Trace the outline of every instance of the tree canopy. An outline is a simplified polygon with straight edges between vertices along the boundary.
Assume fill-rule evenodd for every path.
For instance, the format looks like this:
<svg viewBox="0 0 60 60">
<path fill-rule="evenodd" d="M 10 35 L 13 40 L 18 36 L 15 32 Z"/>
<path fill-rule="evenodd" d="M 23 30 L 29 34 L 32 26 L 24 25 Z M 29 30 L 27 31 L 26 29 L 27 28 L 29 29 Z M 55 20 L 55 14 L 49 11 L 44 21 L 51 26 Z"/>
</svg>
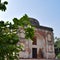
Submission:
<svg viewBox="0 0 60 60">
<path fill-rule="evenodd" d="M 18 42 L 19 42 L 19 38 L 17 34 L 17 31 L 20 25 L 20 27 L 23 27 L 24 30 L 25 30 L 25 38 L 27 38 L 27 39 L 29 38 L 32 39 L 34 35 L 34 31 L 29 21 L 29 19 L 28 16 L 26 14 L 22 17 L 20 19 L 15 18 L 13 19 L 13 24 L 11 22 L 7 22 L 6 23 L 4 21 L 0 21 L 0 60 L 5 60 L 5 58 L 7 58 L 7 60 L 14 60 L 14 59 L 18 59 L 18 55 L 17 54 L 20 51 L 22 50 L 22 46 L 21 45 L 17 45 Z M 28 25 L 30 25 L 28 26 Z M 30 27 L 29 26 L 30 26 Z"/>
<path fill-rule="evenodd" d="M 11 22 L 7 21 L 8 22 L 0 21 L 0 60 L 6 60 L 4 59 L 9 60 L 15 60 L 13 59 L 18 60 L 18 54 L 16 53 L 18 53 L 22 50 L 23 46 L 21 45 L 17 45 L 18 41 L 19 43 L 19 38 L 17 34 L 17 29 L 18 31 L 19 27 L 22 27 L 24 29 L 25 33 L 25 38 L 27 38 L 28 40 L 28 38 L 32 39 L 34 35 L 34 30 L 29 21 L 29 17 L 25 14 L 24 16 L 19 19 L 18 18 L 14 18 L 13 21 L 13 25 Z M 0 9 L 1 11 L 5 11 L 7 9 L 6 6 L 8 3 L 7 1 L 1 2 L 1 0 L 0 1 Z"/>
</svg>

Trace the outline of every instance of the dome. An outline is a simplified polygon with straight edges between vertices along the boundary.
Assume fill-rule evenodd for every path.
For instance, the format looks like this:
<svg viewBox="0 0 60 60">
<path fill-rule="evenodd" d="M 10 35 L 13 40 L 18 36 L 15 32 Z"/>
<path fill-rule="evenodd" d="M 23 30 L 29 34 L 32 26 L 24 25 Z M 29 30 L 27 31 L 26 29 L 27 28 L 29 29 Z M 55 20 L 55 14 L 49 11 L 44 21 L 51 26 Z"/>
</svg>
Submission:
<svg viewBox="0 0 60 60">
<path fill-rule="evenodd" d="M 32 26 L 36 26 L 35 27 L 39 26 L 39 24 L 38 20 L 37 20 L 33 18 L 29 18 L 29 20 Z"/>
</svg>

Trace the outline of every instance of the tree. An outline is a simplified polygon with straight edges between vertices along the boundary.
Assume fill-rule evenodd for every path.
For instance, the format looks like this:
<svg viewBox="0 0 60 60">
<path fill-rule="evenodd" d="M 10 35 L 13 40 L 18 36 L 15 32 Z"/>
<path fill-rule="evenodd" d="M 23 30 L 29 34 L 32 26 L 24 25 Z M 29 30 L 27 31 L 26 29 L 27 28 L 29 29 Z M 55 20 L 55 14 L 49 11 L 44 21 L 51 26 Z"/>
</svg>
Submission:
<svg viewBox="0 0 60 60">
<path fill-rule="evenodd" d="M 11 60 L 18 59 L 18 57 L 17 53 L 21 51 L 23 46 L 19 45 L 17 45 L 18 41 L 19 41 L 19 37 L 17 35 L 17 31 L 20 25 L 21 28 L 22 26 L 25 31 L 25 36 L 28 40 L 28 38 L 32 39 L 34 35 L 34 31 L 31 25 L 30 26 L 29 18 L 26 14 L 21 18 L 20 19 L 14 18 L 13 20 L 14 24 L 13 24 L 10 22 L 11 23 L 7 22 L 5 23 L 4 21 L 0 21 L 0 60 L 5 60 L 6 57 L 7 60 Z"/>
<path fill-rule="evenodd" d="M 10 26 L 11 28 L 11 24 L 10 23 L 6 24 L 8 23 L 4 23 L 4 21 L 0 21 L 0 60 L 5 60 L 6 57 L 7 59 L 8 60 L 12 60 L 14 58 L 18 58 L 15 56 L 13 56 L 13 51 L 15 51 L 17 49 L 16 44 L 18 42 L 18 38 L 16 34 L 15 33 L 11 31 Z"/>
<path fill-rule="evenodd" d="M 7 9 L 6 6 L 8 3 L 7 1 L 1 2 L 1 0 L 0 1 L 0 9 L 1 11 L 5 11 Z"/>
<path fill-rule="evenodd" d="M 60 38 L 57 38 L 56 36 L 55 40 L 56 40 L 54 44 L 55 48 L 55 53 L 58 58 L 60 58 Z"/>
<path fill-rule="evenodd" d="M 23 28 L 25 31 L 25 38 L 27 38 L 28 40 L 28 38 L 32 39 L 34 35 L 34 30 L 31 25 L 29 21 L 29 17 L 25 14 L 24 16 L 19 19 L 15 18 L 13 19 L 13 23 L 15 24 L 13 24 L 10 22 L 9 21 L 5 23 L 4 21 L 0 21 L 0 60 L 6 60 L 4 59 L 9 60 L 14 60 L 14 59 L 18 60 L 18 54 L 17 53 L 21 51 L 23 47 L 22 45 L 17 45 L 17 44 L 19 41 L 19 37 L 17 35 L 17 31 L 19 27 L 23 27 Z M 5 0 L 2 4 L 1 0 L 0 1 L 0 9 L 1 11 L 5 11 L 6 9 L 6 5 L 9 3 L 6 1 Z"/>
</svg>

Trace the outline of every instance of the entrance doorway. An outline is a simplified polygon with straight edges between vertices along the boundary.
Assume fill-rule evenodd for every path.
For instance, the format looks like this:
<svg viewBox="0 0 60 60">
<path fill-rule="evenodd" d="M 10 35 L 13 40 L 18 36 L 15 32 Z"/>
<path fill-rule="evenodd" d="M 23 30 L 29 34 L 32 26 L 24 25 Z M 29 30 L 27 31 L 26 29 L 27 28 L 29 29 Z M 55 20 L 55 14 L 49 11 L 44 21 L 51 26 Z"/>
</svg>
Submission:
<svg viewBox="0 0 60 60">
<path fill-rule="evenodd" d="M 32 48 L 32 58 L 37 58 L 37 48 Z"/>
</svg>

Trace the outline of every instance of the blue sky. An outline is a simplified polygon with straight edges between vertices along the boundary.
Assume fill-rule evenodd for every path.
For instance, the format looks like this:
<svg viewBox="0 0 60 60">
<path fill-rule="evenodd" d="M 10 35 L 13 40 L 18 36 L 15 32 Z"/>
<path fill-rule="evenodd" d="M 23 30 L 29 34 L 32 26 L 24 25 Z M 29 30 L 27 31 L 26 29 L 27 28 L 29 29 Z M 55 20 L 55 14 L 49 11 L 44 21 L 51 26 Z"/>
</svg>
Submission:
<svg viewBox="0 0 60 60">
<path fill-rule="evenodd" d="M 54 30 L 54 36 L 60 37 L 60 26 L 59 28 L 60 24 L 60 0 L 8 0 L 7 10 L 4 12 L 0 11 L 0 20 L 9 21 L 13 22 L 12 21 L 12 20 L 14 17 L 19 18 L 23 16 L 25 14 L 26 14 L 30 17 L 36 18 L 39 22 L 40 24 L 41 25 L 49 27 L 52 27 Z M 5 0 L 1 0 L 3 1 Z"/>
</svg>

